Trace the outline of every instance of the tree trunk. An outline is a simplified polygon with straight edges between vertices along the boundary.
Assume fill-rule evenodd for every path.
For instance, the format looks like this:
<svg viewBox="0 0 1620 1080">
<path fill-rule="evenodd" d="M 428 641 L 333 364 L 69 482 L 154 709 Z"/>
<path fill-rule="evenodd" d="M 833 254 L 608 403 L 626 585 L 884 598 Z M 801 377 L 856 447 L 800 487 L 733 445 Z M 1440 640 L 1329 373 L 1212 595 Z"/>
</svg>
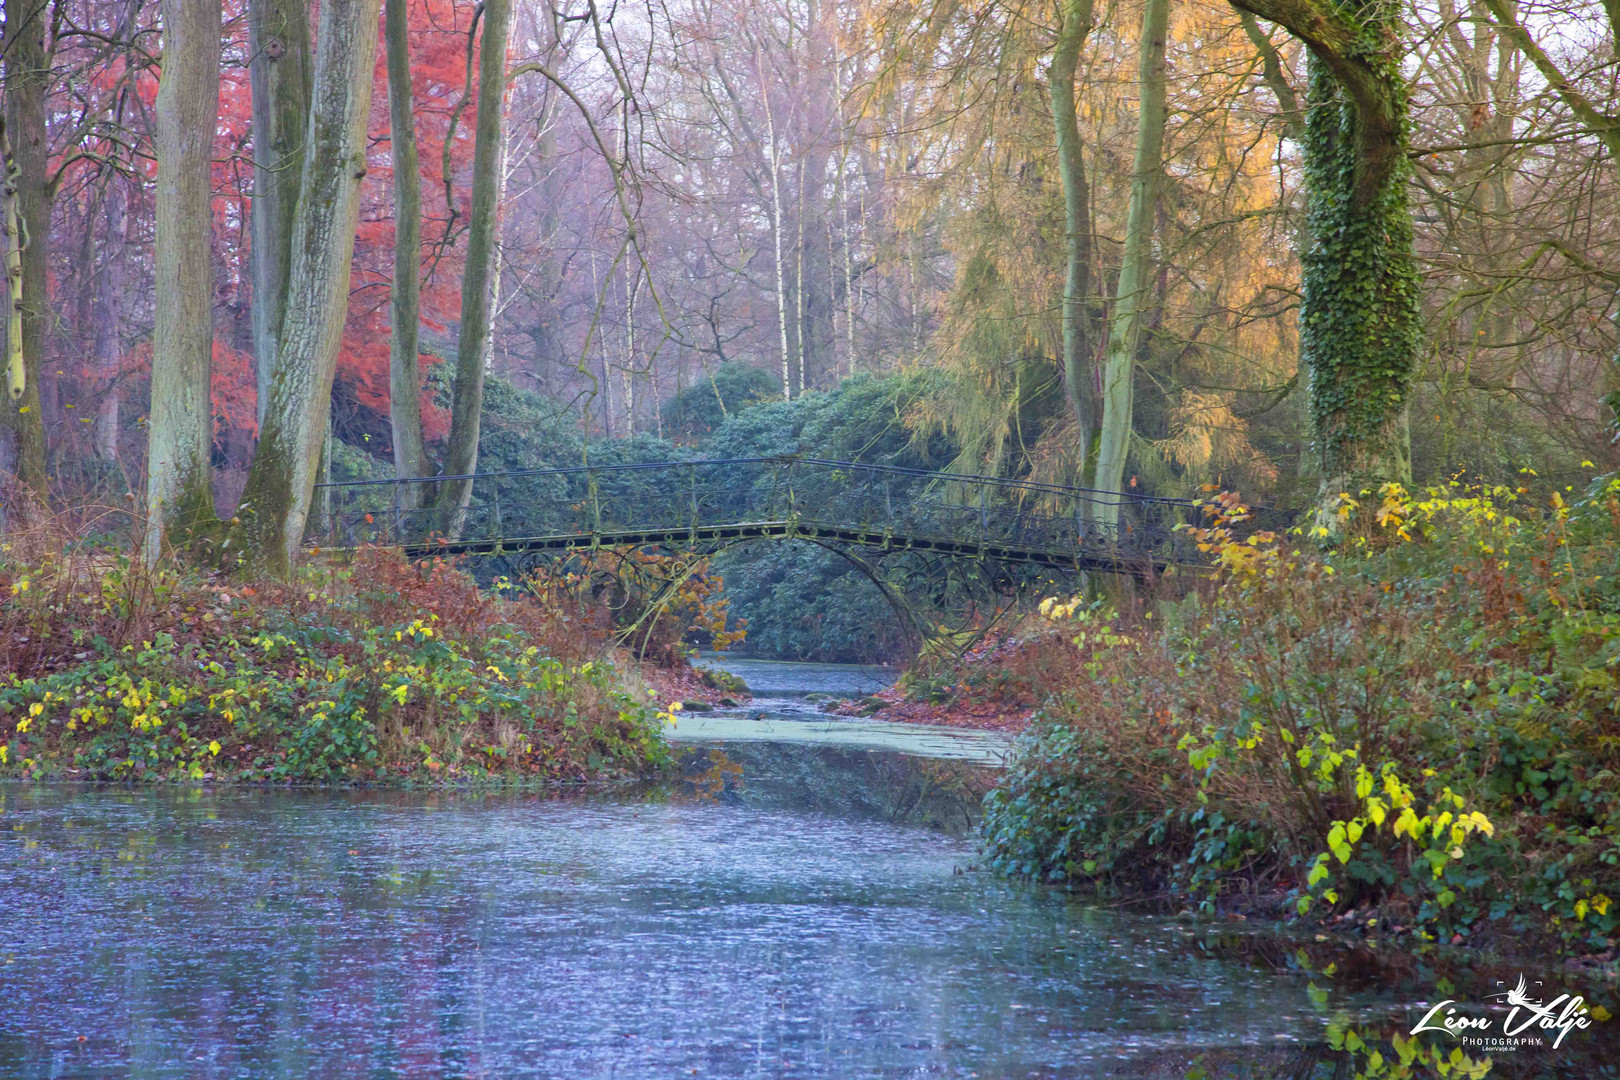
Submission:
<svg viewBox="0 0 1620 1080">
<path fill-rule="evenodd" d="M 1303 298 L 1300 316 L 1301 360 L 1308 373 L 1313 429 L 1322 472 L 1318 523 L 1332 531 L 1340 496 L 1357 498 L 1387 482 L 1411 483 L 1411 461 L 1407 406 L 1421 335 L 1418 306 L 1419 279 L 1413 252 L 1413 224 L 1408 205 L 1407 84 L 1401 71 L 1400 10 L 1393 0 L 1365 0 L 1347 5 L 1324 0 L 1234 0 L 1235 5 L 1286 27 L 1309 47 L 1311 54 L 1306 114 L 1305 177 L 1309 247 L 1303 255 Z"/>
<path fill-rule="evenodd" d="M 100 461 L 116 467 L 119 461 L 121 394 L 119 383 L 122 349 L 120 332 L 125 250 L 127 235 L 127 191 L 123 178 L 114 173 L 108 178 L 104 209 L 106 233 L 101 270 L 97 280 L 94 312 L 96 369 L 102 388 L 94 429 L 93 450 Z"/>
<path fill-rule="evenodd" d="M 380 0 L 323 0 L 298 208 L 294 223 L 286 307 L 281 341 L 261 435 L 239 511 L 248 553 L 274 572 L 286 572 L 293 564 L 308 516 L 328 422 L 336 360 L 347 311 L 350 270 L 366 156 L 366 126 L 370 108 Z"/>
<path fill-rule="evenodd" d="M 534 375 L 537 387 L 546 388 L 553 386 L 567 359 L 567 351 L 560 328 L 559 294 L 565 274 L 561 256 L 561 210 L 565 196 L 557 150 L 557 104 L 549 105 L 539 121 L 541 132 L 533 154 L 543 172 L 540 182 L 539 263 L 535 293 L 538 299 L 538 311 L 531 335 L 534 345 Z"/>
<path fill-rule="evenodd" d="M 1302 145 L 1305 137 L 1303 111 L 1300 107 L 1293 86 L 1289 81 L 1280 56 L 1270 37 L 1260 26 L 1252 12 L 1239 10 L 1241 26 L 1259 54 L 1262 65 L 1262 78 L 1278 100 L 1284 136 Z"/>
<path fill-rule="evenodd" d="M 22 226 L 17 204 L 17 172 L 4 119 L 0 117 L 0 171 L 4 177 L 0 198 L 3 203 L 6 304 L 5 309 L 5 337 L 7 408 L 8 415 L 22 404 L 29 380 L 23 346 L 21 302 L 24 284 L 22 255 L 23 241 Z M 14 475 L 18 455 L 14 427 L 9 427 L 13 438 L 0 447 L 7 456 L 0 459 L 0 467 L 8 477 Z"/>
<path fill-rule="evenodd" d="M 1075 102 L 1077 68 L 1080 52 L 1092 26 L 1093 0 L 1063 0 L 1061 25 L 1049 72 L 1049 89 L 1055 130 L 1058 171 L 1064 199 L 1066 276 L 1062 304 L 1062 363 L 1065 387 L 1076 422 L 1081 458 L 1081 481 L 1086 480 L 1096 427 L 1096 409 L 1090 328 L 1090 277 L 1091 243 L 1090 200 Z"/>
<path fill-rule="evenodd" d="M 836 178 L 835 199 L 841 232 L 843 299 L 845 314 L 846 360 L 848 373 L 853 376 L 860 369 L 856 351 L 855 309 L 849 212 L 846 176 L 849 151 L 848 124 L 844 116 L 844 95 L 841 68 L 837 48 L 837 36 L 835 32 L 832 38 L 834 88 L 839 130 L 839 158 Z"/>
<path fill-rule="evenodd" d="M 624 272 L 624 281 L 626 312 L 625 357 L 621 373 L 625 413 L 625 435 L 632 438 L 636 432 L 635 377 L 636 366 L 635 345 L 635 310 L 641 284 L 640 268 L 638 264 L 632 286 L 630 269 L 626 268 Z"/>
<path fill-rule="evenodd" d="M 221 0 L 163 0 L 163 68 L 155 108 L 155 145 L 157 156 L 155 268 L 155 313 L 148 451 L 146 558 L 153 562 L 167 544 L 200 542 L 216 522 L 211 484 L 212 412 L 210 392 L 211 380 L 213 284 L 211 234 L 212 148 L 217 122 L 220 79 Z"/>
<path fill-rule="evenodd" d="M 6 5 L 5 67 L 6 133 L 11 143 L 6 186 L 12 191 L 8 212 L 15 215 L 13 241 L 20 249 L 19 276 L 12 279 L 14 315 L 9 322 L 16 335 L 8 337 L 8 397 L 0 412 L 0 498 L 12 495 L 13 509 L 27 514 L 26 503 L 41 504 L 49 491 L 40 389 L 43 353 L 49 327 L 48 273 L 50 196 L 47 189 L 48 153 L 45 100 L 50 77 L 46 37 L 49 21 L 45 0 L 14 0 Z M 14 479 L 17 489 L 6 492 Z M 20 360 L 21 370 L 10 370 Z"/>
<path fill-rule="evenodd" d="M 1151 286 L 1151 255 L 1153 227 L 1163 169 L 1163 147 L 1166 119 L 1166 82 L 1165 53 L 1170 0 L 1146 0 L 1139 49 L 1139 119 L 1125 241 L 1114 310 L 1111 316 L 1102 391 L 1101 438 L 1094 486 L 1106 492 L 1121 492 L 1133 426 L 1134 378 L 1143 313 Z M 1117 501 L 1099 507 L 1099 517 L 1110 524 L 1118 523 L 1119 505 Z"/>
<path fill-rule="evenodd" d="M 463 275 L 461 319 L 450 431 L 442 475 L 453 476 L 472 474 L 477 466 L 485 369 L 491 341 L 496 267 L 500 225 L 499 198 L 504 143 L 505 67 L 511 16 L 511 0 L 486 0 L 479 57 L 477 115 L 467 254 Z M 441 483 L 438 506 L 446 532 L 455 533 L 472 496 L 472 480 Z"/>
<path fill-rule="evenodd" d="M 782 238 L 782 202 L 780 188 L 780 154 L 773 111 L 771 107 L 761 50 L 756 41 L 754 46 L 756 65 L 766 122 L 768 147 L 767 162 L 770 172 L 770 225 L 774 247 L 775 296 L 779 327 L 779 338 L 784 400 L 791 400 L 793 395 L 792 365 L 788 339 L 788 320 Z"/>
<path fill-rule="evenodd" d="M 257 412 L 261 425 L 267 405 L 284 319 L 293 226 L 301 179 L 310 95 L 311 64 L 307 0 L 250 0 L 248 22 L 255 196 L 252 201 L 251 224 L 252 327 L 257 379 Z"/>
<path fill-rule="evenodd" d="M 420 311 L 421 184 L 410 81 L 407 0 L 387 0 L 385 13 L 395 220 L 393 281 L 391 286 L 390 415 L 396 478 L 428 476 L 421 417 L 419 327 Z M 407 509 L 421 507 L 427 484 L 407 484 L 400 491 L 401 504 Z"/>
<path fill-rule="evenodd" d="M 807 321 L 809 306 L 806 294 L 806 236 L 804 206 L 805 164 L 802 156 L 795 171 L 796 196 L 795 224 L 796 230 L 794 296 L 795 316 L 795 367 L 798 390 L 801 394 L 812 386 Z"/>
</svg>

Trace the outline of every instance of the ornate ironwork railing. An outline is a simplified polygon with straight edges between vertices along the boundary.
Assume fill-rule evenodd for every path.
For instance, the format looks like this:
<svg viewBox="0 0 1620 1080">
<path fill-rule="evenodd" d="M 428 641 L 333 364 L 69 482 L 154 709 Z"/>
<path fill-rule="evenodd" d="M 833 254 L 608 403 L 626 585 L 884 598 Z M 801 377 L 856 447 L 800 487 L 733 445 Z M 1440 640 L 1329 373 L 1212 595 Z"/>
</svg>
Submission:
<svg viewBox="0 0 1620 1080">
<path fill-rule="evenodd" d="M 1199 555 L 1177 526 L 1200 520 L 1193 502 L 967 474 L 939 473 L 889 466 L 787 456 L 540 469 L 473 474 L 471 505 L 447 513 L 431 505 L 439 478 L 331 483 L 320 488 L 329 505 L 323 546 L 400 545 L 417 552 L 563 549 L 631 543 L 671 544 L 752 536 L 799 535 L 891 549 L 917 548 L 1012 561 L 1081 566 L 1200 562 Z"/>
</svg>

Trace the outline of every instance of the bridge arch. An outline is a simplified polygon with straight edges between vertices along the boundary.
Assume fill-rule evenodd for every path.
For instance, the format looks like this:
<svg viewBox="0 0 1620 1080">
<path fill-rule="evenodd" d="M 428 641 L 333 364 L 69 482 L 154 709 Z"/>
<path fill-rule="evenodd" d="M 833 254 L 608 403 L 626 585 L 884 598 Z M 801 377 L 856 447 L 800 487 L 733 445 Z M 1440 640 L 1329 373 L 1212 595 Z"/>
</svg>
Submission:
<svg viewBox="0 0 1620 1080">
<path fill-rule="evenodd" d="M 1141 577 L 1205 558 L 1176 526 L 1197 522 L 1202 512 L 1188 501 L 991 477 L 789 456 L 519 470 L 471 475 L 473 505 L 447 525 L 434 509 L 416 509 L 410 486 L 455 478 L 440 477 L 320 485 L 331 508 L 323 547 L 348 548 L 367 543 L 401 547 L 408 556 L 473 555 L 525 561 L 615 547 L 676 549 L 707 558 L 749 540 L 803 540 L 834 552 L 874 583 L 919 645 L 928 638 L 895 568 L 934 562 L 943 566 L 941 581 L 1020 582 L 1041 573 L 1073 578 L 1090 570 Z"/>
</svg>

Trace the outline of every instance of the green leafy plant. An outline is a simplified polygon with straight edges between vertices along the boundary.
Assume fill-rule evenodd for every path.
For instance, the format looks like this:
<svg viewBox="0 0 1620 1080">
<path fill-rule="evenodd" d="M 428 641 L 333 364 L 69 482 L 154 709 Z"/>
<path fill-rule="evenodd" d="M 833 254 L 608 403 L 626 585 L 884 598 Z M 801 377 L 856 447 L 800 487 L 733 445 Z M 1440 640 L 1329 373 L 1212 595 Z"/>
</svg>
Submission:
<svg viewBox="0 0 1620 1080">
<path fill-rule="evenodd" d="M 985 827 L 993 864 L 1004 871 L 1217 907 L 1231 904 L 1433 936 L 1544 938 L 1568 949 L 1602 951 L 1620 925 L 1620 715 L 1620 488 L 1611 478 L 1572 503 L 1564 491 L 1531 506 L 1528 487 L 1475 489 L 1456 482 L 1414 497 L 1395 484 L 1345 500 L 1340 512 L 1371 519 L 1345 534 L 1358 538 L 1333 555 L 1312 554 L 1294 536 L 1240 535 L 1244 509 L 1230 496 L 1215 501 L 1216 521 L 1193 536 L 1214 557 L 1218 572 L 1199 602 L 1123 624 L 1056 601 L 1046 609 L 1072 653 L 1071 677 L 1058 681 L 1005 784 L 991 796 Z"/>
</svg>

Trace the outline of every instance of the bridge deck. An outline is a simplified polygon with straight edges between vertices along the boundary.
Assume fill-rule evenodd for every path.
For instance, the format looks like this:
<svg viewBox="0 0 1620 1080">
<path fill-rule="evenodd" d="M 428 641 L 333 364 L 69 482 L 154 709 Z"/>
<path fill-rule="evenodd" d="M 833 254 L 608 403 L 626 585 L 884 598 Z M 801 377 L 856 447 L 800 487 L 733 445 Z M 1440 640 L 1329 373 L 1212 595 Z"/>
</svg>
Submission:
<svg viewBox="0 0 1620 1080">
<path fill-rule="evenodd" d="M 1041 566 L 1064 570 L 1091 569 L 1122 570 L 1135 573 L 1162 572 L 1168 563 L 1141 554 L 1131 555 L 1105 549 L 1054 551 L 983 540 L 909 535 L 800 519 L 652 529 L 625 529 L 545 535 L 452 540 L 436 538 L 402 546 L 407 555 L 412 556 L 590 550 L 595 547 L 717 545 L 749 539 L 801 539 L 812 542 L 838 542 L 886 552 L 916 551 Z"/>
<path fill-rule="evenodd" d="M 1194 502 L 966 474 L 931 473 L 906 468 L 786 456 L 521 470 L 456 478 L 473 480 L 471 505 L 450 513 L 430 506 L 438 478 L 353 482 L 320 486 L 330 510 L 322 547 L 345 548 L 368 544 L 402 547 L 413 555 L 564 552 L 603 546 L 719 546 L 750 539 L 799 539 L 831 546 L 855 546 L 882 553 L 907 553 L 1017 563 L 1061 570 L 1106 569 L 1142 574 L 1206 559 L 1177 527 L 1201 521 L 1202 511 Z"/>
</svg>

